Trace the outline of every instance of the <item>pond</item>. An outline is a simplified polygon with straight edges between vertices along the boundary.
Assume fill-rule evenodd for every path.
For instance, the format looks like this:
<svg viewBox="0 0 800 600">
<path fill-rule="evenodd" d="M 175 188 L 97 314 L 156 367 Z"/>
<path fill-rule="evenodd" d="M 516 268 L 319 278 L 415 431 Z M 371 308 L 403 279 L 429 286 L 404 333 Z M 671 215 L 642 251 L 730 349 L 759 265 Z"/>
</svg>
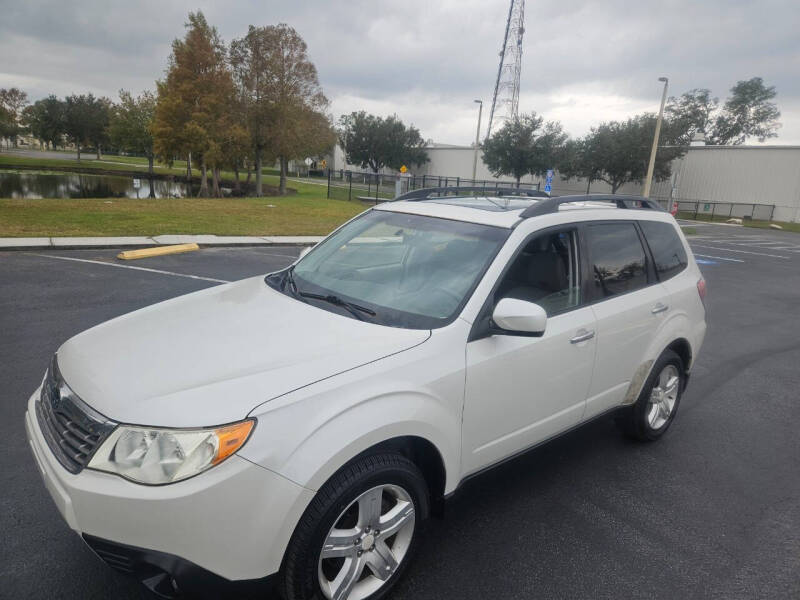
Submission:
<svg viewBox="0 0 800 600">
<path fill-rule="evenodd" d="M 133 178 L 125 176 L 95 175 L 85 174 L 13 171 L 0 171 L 0 198 L 104 198 L 109 197 L 126 198 L 147 198 L 150 194 L 150 183 L 146 177 L 138 179 L 140 188 L 135 187 Z M 186 197 L 188 187 L 186 183 L 174 181 L 154 180 L 153 184 L 155 196 L 160 198 L 171 197 Z M 192 184 L 192 196 L 198 192 L 199 183 Z M 224 187 L 222 192 L 227 194 L 231 191 Z"/>
</svg>

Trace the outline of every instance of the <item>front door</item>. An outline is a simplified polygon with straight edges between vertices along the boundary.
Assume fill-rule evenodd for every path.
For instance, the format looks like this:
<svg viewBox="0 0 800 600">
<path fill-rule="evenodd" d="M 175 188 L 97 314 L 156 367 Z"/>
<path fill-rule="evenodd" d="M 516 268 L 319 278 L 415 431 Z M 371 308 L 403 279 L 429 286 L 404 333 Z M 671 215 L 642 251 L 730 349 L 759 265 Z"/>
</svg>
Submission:
<svg viewBox="0 0 800 600">
<path fill-rule="evenodd" d="M 487 307 L 489 312 L 500 298 L 510 297 L 534 302 L 544 307 L 548 314 L 546 329 L 541 338 L 510 335 L 485 335 L 467 343 L 466 352 L 466 381 L 462 445 L 463 474 L 469 474 L 538 443 L 578 423 L 583 413 L 594 365 L 596 344 L 594 311 L 583 303 L 577 230 L 568 228 L 540 234 L 525 244 L 497 286 Z"/>
</svg>

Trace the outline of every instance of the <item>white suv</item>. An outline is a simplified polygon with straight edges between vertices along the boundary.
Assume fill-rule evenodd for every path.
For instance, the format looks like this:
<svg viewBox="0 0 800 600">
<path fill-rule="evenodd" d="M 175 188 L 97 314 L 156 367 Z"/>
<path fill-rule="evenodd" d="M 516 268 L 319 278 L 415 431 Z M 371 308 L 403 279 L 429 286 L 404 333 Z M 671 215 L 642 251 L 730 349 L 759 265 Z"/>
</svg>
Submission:
<svg viewBox="0 0 800 600">
<path fill-rule="evenodd" d="M 675 219 L 647 199 L 614 196 L 543 198 L 445 195 L 419 191 L 369 210 L 339 228 L 286 270 L 182 296 L 106 322 L 64 342 L 27 407 L 26 432 L 47 487 L 67 523 L 112 567 L 135 574 L 161 596 L 210 591 L 222 583 L 237 591 L 270 583 L 289 599 L 365 600 L 384 597 L 410 562 L 421 520 L 436 512 L 465 479 L 611 410 L 626 433 L 642 440 L 655 440 L 669 428 L 705 334 L 704 281 Z"/>
</svg>

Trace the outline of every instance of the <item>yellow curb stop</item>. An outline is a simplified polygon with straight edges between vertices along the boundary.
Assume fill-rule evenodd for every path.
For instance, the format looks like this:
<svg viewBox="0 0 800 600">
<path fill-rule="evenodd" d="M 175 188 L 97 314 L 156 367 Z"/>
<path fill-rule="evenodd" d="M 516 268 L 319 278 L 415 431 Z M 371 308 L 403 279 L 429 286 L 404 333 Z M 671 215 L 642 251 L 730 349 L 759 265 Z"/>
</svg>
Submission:
<svg viewBox="0 0 800 600">
<path fill-rule="evenodd" d="M 174 254 L 195 251 L 200 249 L 199 245 L 195 243 L 182 244 L 156 247 L 143 249 L 123 251 L 117 255 L 117 259 L 128 260 L 146 258 L 170 254 Z"/>
</svg>

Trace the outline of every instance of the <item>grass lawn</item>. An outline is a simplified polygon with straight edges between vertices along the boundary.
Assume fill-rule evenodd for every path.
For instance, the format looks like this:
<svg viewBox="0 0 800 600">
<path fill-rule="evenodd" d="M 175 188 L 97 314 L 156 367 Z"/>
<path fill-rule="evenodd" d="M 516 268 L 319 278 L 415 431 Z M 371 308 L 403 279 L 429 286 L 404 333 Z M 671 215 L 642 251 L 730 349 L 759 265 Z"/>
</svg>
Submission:
<svg viewBox="0 0 800 600">
<path fill-rule="evenodd" d="M 242 198 L 130 199 L 118 198 L 96 199 L 0 199 L 0 237 L 161 235 L 166 234 L 268 235 L 323 235 L 368 207 L 360 202 L 326 198 L 328 186 L 292 180 L 288 186 L 295 192 L 286 197 Z M 0 168 L 16 164 L 69 169 L 76 167 L 126 171 L 148 169 L 145 158 L 110 156 L 101 161 L 0 155 Z M 185 168 L 185 163 L 170 168 L 163 166 L 156 167 L 159 172 L 182 174 Z M 270 174 L 263 177 L 265 185 L 278 187 L 279 177 Z M 222 173 L 232 178 L 233 174 Z"/>
<path fill-rule="evenodd" d="M 747 227 L 755 227 L 761 229 L 769 229 L 769 226 L 774 223 L 781 226 L 786 231 L 792 231 L 800 233 L 800 223 L 792 223 L 788 221 L 769 221 L 747 220 L 742 219 L 742 226 Z M 679 212 L 676 218 L 681 219 L 685 219 L 689 221 L 695 221 L 711 223 L 723 223 L 731 217 L 714 215 L 714 221 L 711 220 L 711 215 L 703 214 L 697 215 L 697 219 L 694 218 L 694 213 L 690 211 L 686 212 Z"/>
<path fill-rule="evenodd" d="M 361 203 L 335 200 L 321 200 L 293 196 L 287 197 L 205 199 L 50 199 L 32 200 L 0 199 L 0 237 L 101 236 L 156 235 L 165 234 L 268 235 L 325 235 L 341 223 L 366 209 Z"/>
<path fill-rule="evenodd" d="M 756 228 L 769 229 L 770 224 L 776 224 L 782 227 L 783 230 L 795 232 L 800 232 L 800 223 L 785 222 L 781 221 L 747 220 L 743 220 L 742 226 Z M 694 219 L 694 213 L 690 211 L 688 212 L 682 212 L 678 213 L 677 218 L 689 220 L 694 220 L 705 222 L 712 222 L 710 215 L 700 214 Z M 713 222 L 725 223 L 730 217 L 725 216 L 715 216 Z"/>
<path fill-rule="evenodd" d="M 800 233 L 800 223 L 777 221 L 744 221 L 742 225 L 749 227 L 767 229 L 769 228 L 770 224 L 776 224 L 782 227 L 783 230 Z"/>
</svg>

